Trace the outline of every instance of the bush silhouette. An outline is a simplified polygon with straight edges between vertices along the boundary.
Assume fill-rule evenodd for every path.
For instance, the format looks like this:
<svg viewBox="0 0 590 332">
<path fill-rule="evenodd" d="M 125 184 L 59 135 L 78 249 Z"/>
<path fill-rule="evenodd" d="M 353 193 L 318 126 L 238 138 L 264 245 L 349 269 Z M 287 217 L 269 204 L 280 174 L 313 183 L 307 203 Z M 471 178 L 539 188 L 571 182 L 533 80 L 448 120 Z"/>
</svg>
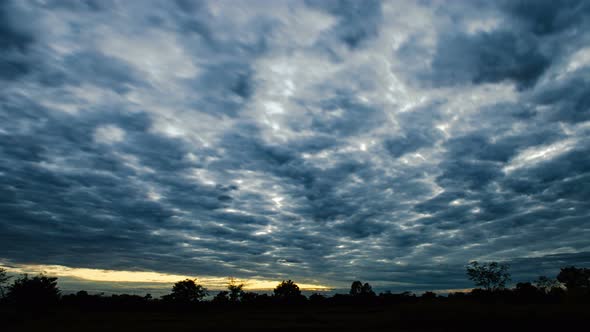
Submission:
<svg viewBox="0 0 590 332">
<path fill-rule="evenodd" d="M 589 293 L 590 289 L 590 269 L 586 268 L 577 268 L 573 266 L 569 266 L 561 269 L 557 277 L 557 280 L 565 285 L 569 293 L 574 294 L 585 294 Z"/>
<path fill-rule="evenodd" d="M 8 281 L 11 277 L 7 275 L 7 273 L 5 269 L 4 268 L 0 268 L 0 299 L 3 299 L 5 296 L 5 291 L 6 285 Z"/>
<path fill-rule="evenodd" d="M 241 299 L 241 302 L 247 304 L 262 303 L 266 303 L 270 302 L 270 297 L 266 294 L 258 294 L 254 292 L 243 292 Z"/>
<path fill-rule="evenodd" d="M 284 300 L 291 301 L 300 300 L 302 297 L 302 295 L 298 285 L 291 280 L 286 280 L 288 281 L 283 280 L 279 285 L 277 285 L 273 291 L 274 297 L 280 300 Z"/>
<path fill-rule="evenodd" d="M 508 273 L 509 265 L 496 262 L 482 263 L 481 264 L 476 261 L 471 261 L 466 268 L 467 272 L 468 278 L 474 282 L 476 286 L 482 286 L 487 291 L 496 291 L 504 288 L 507 282 L 510 281 L 510 274 Z"/>
<path fill-rule="evenodd" d="M 373 292 L 372 288 L 368 282 L 364 284 L 360 281 L 355 281 L 351 284 L 351 288 L 349 294 L 353 296 L 375 296 L 375 293 Z"/>
<path fill-rule="evenodd" d="M 188 279 L 176 282 L 173 286 L 171 294 L 165 296 L 165 300 L 169 300 L 180 303 L 196 303 L 208 295 L 207 289 L 201 285 L 196 283 L 194 279 Z"/>
<path fill-rule="evenodd" d="M 222 304 L 226 304 L 229 303 L 229 298 L 228 296 L 229 292 L 227 291 L 221 291 L 215 295 L 212 300 L 212 303 Z"/>
<path fill-rule="evenodd" d="M 229 301 L 234 303 L 237 302 L 241 301 L 244 294 L 244 293 L 243 289 L 244 285 L 243 283 L 238 283 L 235 278 L 230 277 L 229 280 L 227 287 L 229 292 Z"/>
<path fill-rule="evenodd" d="M 519 282 L 513 291 L 513 295 L 518 298 L 518 302 L 534 302 L 539 300 L 544 293 L 536 287 L 530 282 Z"/>
<path fill-rule="evenodd" d="M 432 300 L 437 298 L 437 294 L 431 291 L 427 291 L 421 295 L 420 298 L 424 300 Z"/>
<path fill-rule="evenodd" d="M 558 280 L 546 277 L 547 276 L 539 276 L 539 277 L 534 283 L 538 290 L 546 294 L 548 294 L 557 289 L 562 289 L 562 285 Z"/>
<path fill-rule="evenodd" d="M 326 296 L 323 295 L 318 293 L 314 293 L 308 297 L 311 303 L 320 304 L 325 303 L 327 299 Z"/>
<path fill-rule="evenodd" d="M 520 282 L 513 288 L 504 288 L 509 276 L 505 265 L 493 262 L 482 264 L 473 261 L 468 268 L 468 276 L 482 287 L 463 293 L 452 293 L 446 296 L 427 291 L 419 296 L 411 292 L 393 293 L 387 290 L 376 296 L 370 284 L 357 281 L 352 282 L 350 290 L 343 294 L 328 295 L 315 293 L 307 300 L 296 283 L 291 280 L 284 280 L 275 287 L 272 296 L 243 291 L 243 285 L 230 278 L 226 290 L 219 292 L 208 302 L 200 303 L 207 294 L 207 290 L 193 279 L 188 279 L 176 282 L 172 288 L 172 292 L 161 299 L 153 299 L 148 295 L 144 296 L 123 294 L 107 296 L 100 294 L 92 295 L 84 291 L 61 296 L 57 284 L 57 278 L 52 278 L 41 275 L 31 277 L 25 274 L 15 280 L 8 288 L 6 300 L 0 302 L 0 309 L 13 308 L 24 312 L 30 308 L 49 308 L 51 304 L 60 303 L 52 311 L 57 312 L 64 309 L 80 312 L 168 312 L 193 310 L 197 307 L 215 315 L 229 310 L 242 317 L 240 312 L 244 310 L 244 317 L 251 312 L 268 312 L 272 315 L 294 314 L 286 320 L 294 318 L 297 322 L 300 313 L 313 313 L 312 320 L 321 321 L 324 307 L 329 308 L 327 312 L 343 310 L 346 315 L 355 312 L 371 314 L 392 306 L 400 306 L 405 314 L 398 319 L 406 317 L 417 317 L 423 314 L 439 317 L 458 308 L 474 308 L 476 314 L 482 316 L 487 306 L 501 304 L 507 311 L 518 309 L 513 312 L 516 318 L 521 313 L 528 314 L 527 308 L 538 309 L 540 305 L 552 304 L 547 310 L 556 310 L 561 314 L 590 299 L 585 292 L 590 288 L 588 274 L 590 269 L 584 268 L 568 267 L 562 268 L 557 280 L 542 277 L 534 282 Z M 554 304 L 565 305 L 563 310 L 553 306 Z M 569 286 L 567 290 L 559 281 Z M 279 309 L 284 305 L 288 310 Z"/>
<path fill-rule="evenodd" d="M 37 309 L 49 306 L 57 303 L 60 298 L 60 291 L 57 285 L 57 277 L 48 277 L 42 274 L 33 277 L 29 277 L 28 274 L 23 274 L 22 276 L 14 280 L 13 284 L 8 287 L 7 297 L 9 302 L 18 305 L 22 305 Z"/>
</svg>

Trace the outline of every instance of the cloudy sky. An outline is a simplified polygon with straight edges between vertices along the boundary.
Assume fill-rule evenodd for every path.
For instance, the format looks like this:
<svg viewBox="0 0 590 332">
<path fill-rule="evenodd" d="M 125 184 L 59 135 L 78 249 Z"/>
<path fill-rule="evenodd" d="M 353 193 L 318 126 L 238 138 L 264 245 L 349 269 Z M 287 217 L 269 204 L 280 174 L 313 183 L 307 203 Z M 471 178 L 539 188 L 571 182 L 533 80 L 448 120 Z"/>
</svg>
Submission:
<svg viewBox="0 0 590 332">
<path fill-rule="evenodd" d="M 315 286 L 346 287 L 357 278 L 391 290 L 457 289 L 471 286 L 463 270 L 469 260 L 510 262 L 514 281 L 530 280 L 543 273 L 553 277 L 562 265 L 590 265 L 590 33 L 590 2 L 584 1 L 223 1 L 89 1 L 0 1 L 0 263 L 14 272 L 44 270 L 78 281 L 115 282 L 171 282 L 176 277 L 193 276 L 212 281 L 229 276 L 262 282 L 286 279 Z"/>
</svg>

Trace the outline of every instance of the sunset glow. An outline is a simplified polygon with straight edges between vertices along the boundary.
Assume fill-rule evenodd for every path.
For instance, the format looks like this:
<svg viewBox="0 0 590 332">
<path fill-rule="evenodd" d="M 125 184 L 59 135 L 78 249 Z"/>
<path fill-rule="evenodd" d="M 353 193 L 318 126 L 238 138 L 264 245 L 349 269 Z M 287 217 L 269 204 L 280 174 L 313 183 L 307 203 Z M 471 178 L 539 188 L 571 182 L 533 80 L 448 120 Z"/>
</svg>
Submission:
<svg viewBox="0 0 590 332">
<path fill-rule="evenodd" d="M 64 277 L 72 277 L 87 281 L 108 282 L 143 283 L 151 283 L 172 284 L 178 281 L 189 279 L 197 279 L 198 282 L 207 288 L 214 289 L 222 289 L 226 288 L 229 280 L 227 277 L 211 277 L 187 276 L 144 271 L 129 271 L 107 270 L 83 268 L 74 268 L 57 265 L 20 265 L 16 267 L 12 266 L 8 267 L 4 266 L 8 272 L 19 274 L 34 274 L 43 273 L 49 276 Z M 272 290 L 279 284 L 280 280 L 244 279 L 234 279 L 238 283 L 244 283 L 244 290 Z M 314 291 L 312 290 L 323 291 L 331 290 L 328 286 L 310 283 L 297 283 L 301 290 Z"/>
</svg>

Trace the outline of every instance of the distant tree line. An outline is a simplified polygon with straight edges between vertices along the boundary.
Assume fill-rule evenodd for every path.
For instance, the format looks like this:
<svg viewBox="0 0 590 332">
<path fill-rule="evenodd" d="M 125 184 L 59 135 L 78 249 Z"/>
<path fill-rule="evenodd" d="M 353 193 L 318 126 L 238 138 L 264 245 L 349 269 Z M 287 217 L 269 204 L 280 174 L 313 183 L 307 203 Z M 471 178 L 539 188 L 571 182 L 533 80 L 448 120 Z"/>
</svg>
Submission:
<svg viewBox="0 0 590 332">
<path fill-rule="evenodd" d="M 590 303 L 590 269 L 571 266 L 562 268 L 555 279 L 543 276 L 531 282 L 519 282 L 512 288 L 507 288 L 506 284 L 511 280 L 508 265 L 496 262 L 481 263 L 474 261 L 466 266 L 466 275 L 478 287 L 468 292 L 456 292 L 441 296 L 431 291 L 425 292 L 419 296 L 411 292 L 393 293 L 388 291 L 376 294 L 369 283 L 353 280 L 348 294 L 336 294 L 332 296 L 316 293 L 307 297 L 302 294 L 298 285 L 293 280 L 284 280 L 275 287 L 271 295 L 244 291 L 244 285 L 233 278 L 228 279 L 227 290 L 220 291 L 209 300 L 205 300 L 209 295 L 208 290 L 198 283 L 196 279 L 188 279 L 176 282 L 171 289 L 171 293 L 156 299 L 149 294 L 142 296 L 124 294 L 108 296 L 101 295 L 91 295 L 85 291 L 80 291 L 75 294 L 62 295 L 57 284 L 57 278 L 41 274 L 31 277 L 27 273 L 13 279 L 0 267 L 0 304 L 39 311 L 57 305 L 61 305 L 100 310 L 124 309 L 167 308 L 175 309 L 206 305 L 223 306 L 227 305 L 306 304 L 388 304 L 433 301 L 441 302 L 450 301 L 470 301 L 520 303 L 559 303 L 565 301 Z"/>
</svg>

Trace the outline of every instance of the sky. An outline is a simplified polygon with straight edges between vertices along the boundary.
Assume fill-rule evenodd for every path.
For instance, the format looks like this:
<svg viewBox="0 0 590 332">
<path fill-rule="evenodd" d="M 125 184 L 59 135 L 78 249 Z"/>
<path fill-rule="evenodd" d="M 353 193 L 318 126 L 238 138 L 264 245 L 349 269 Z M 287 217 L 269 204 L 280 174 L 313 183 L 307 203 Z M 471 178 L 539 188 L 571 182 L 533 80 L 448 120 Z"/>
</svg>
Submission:
<svg viewBox="0 0 590 332">
<path fill-rule="evenodd" d="M 370 283 L 378 290 L 445 290 L 472 287 L 464 272 L 468 261 L 500 261 L 510 264 L 513 282 L 534 280 L 539 275 L 555 276 L 561 267 L 590 265 L 590 33 L 590 1 L 286 1 L 207 1 L 28 0 L 0 2 L 0 264 L 13 273 L 44 271 L 60 277 L 62 288 L 128 291 L 147 286 L 168 290 L 174 280 L 193 276 L 211 288 L 231 276 L 248 282 L 251 288 L 267 288 L 274 282 L 290 278 L 306 288 L 347 288 L 354 279 Z"/>
</svg>

